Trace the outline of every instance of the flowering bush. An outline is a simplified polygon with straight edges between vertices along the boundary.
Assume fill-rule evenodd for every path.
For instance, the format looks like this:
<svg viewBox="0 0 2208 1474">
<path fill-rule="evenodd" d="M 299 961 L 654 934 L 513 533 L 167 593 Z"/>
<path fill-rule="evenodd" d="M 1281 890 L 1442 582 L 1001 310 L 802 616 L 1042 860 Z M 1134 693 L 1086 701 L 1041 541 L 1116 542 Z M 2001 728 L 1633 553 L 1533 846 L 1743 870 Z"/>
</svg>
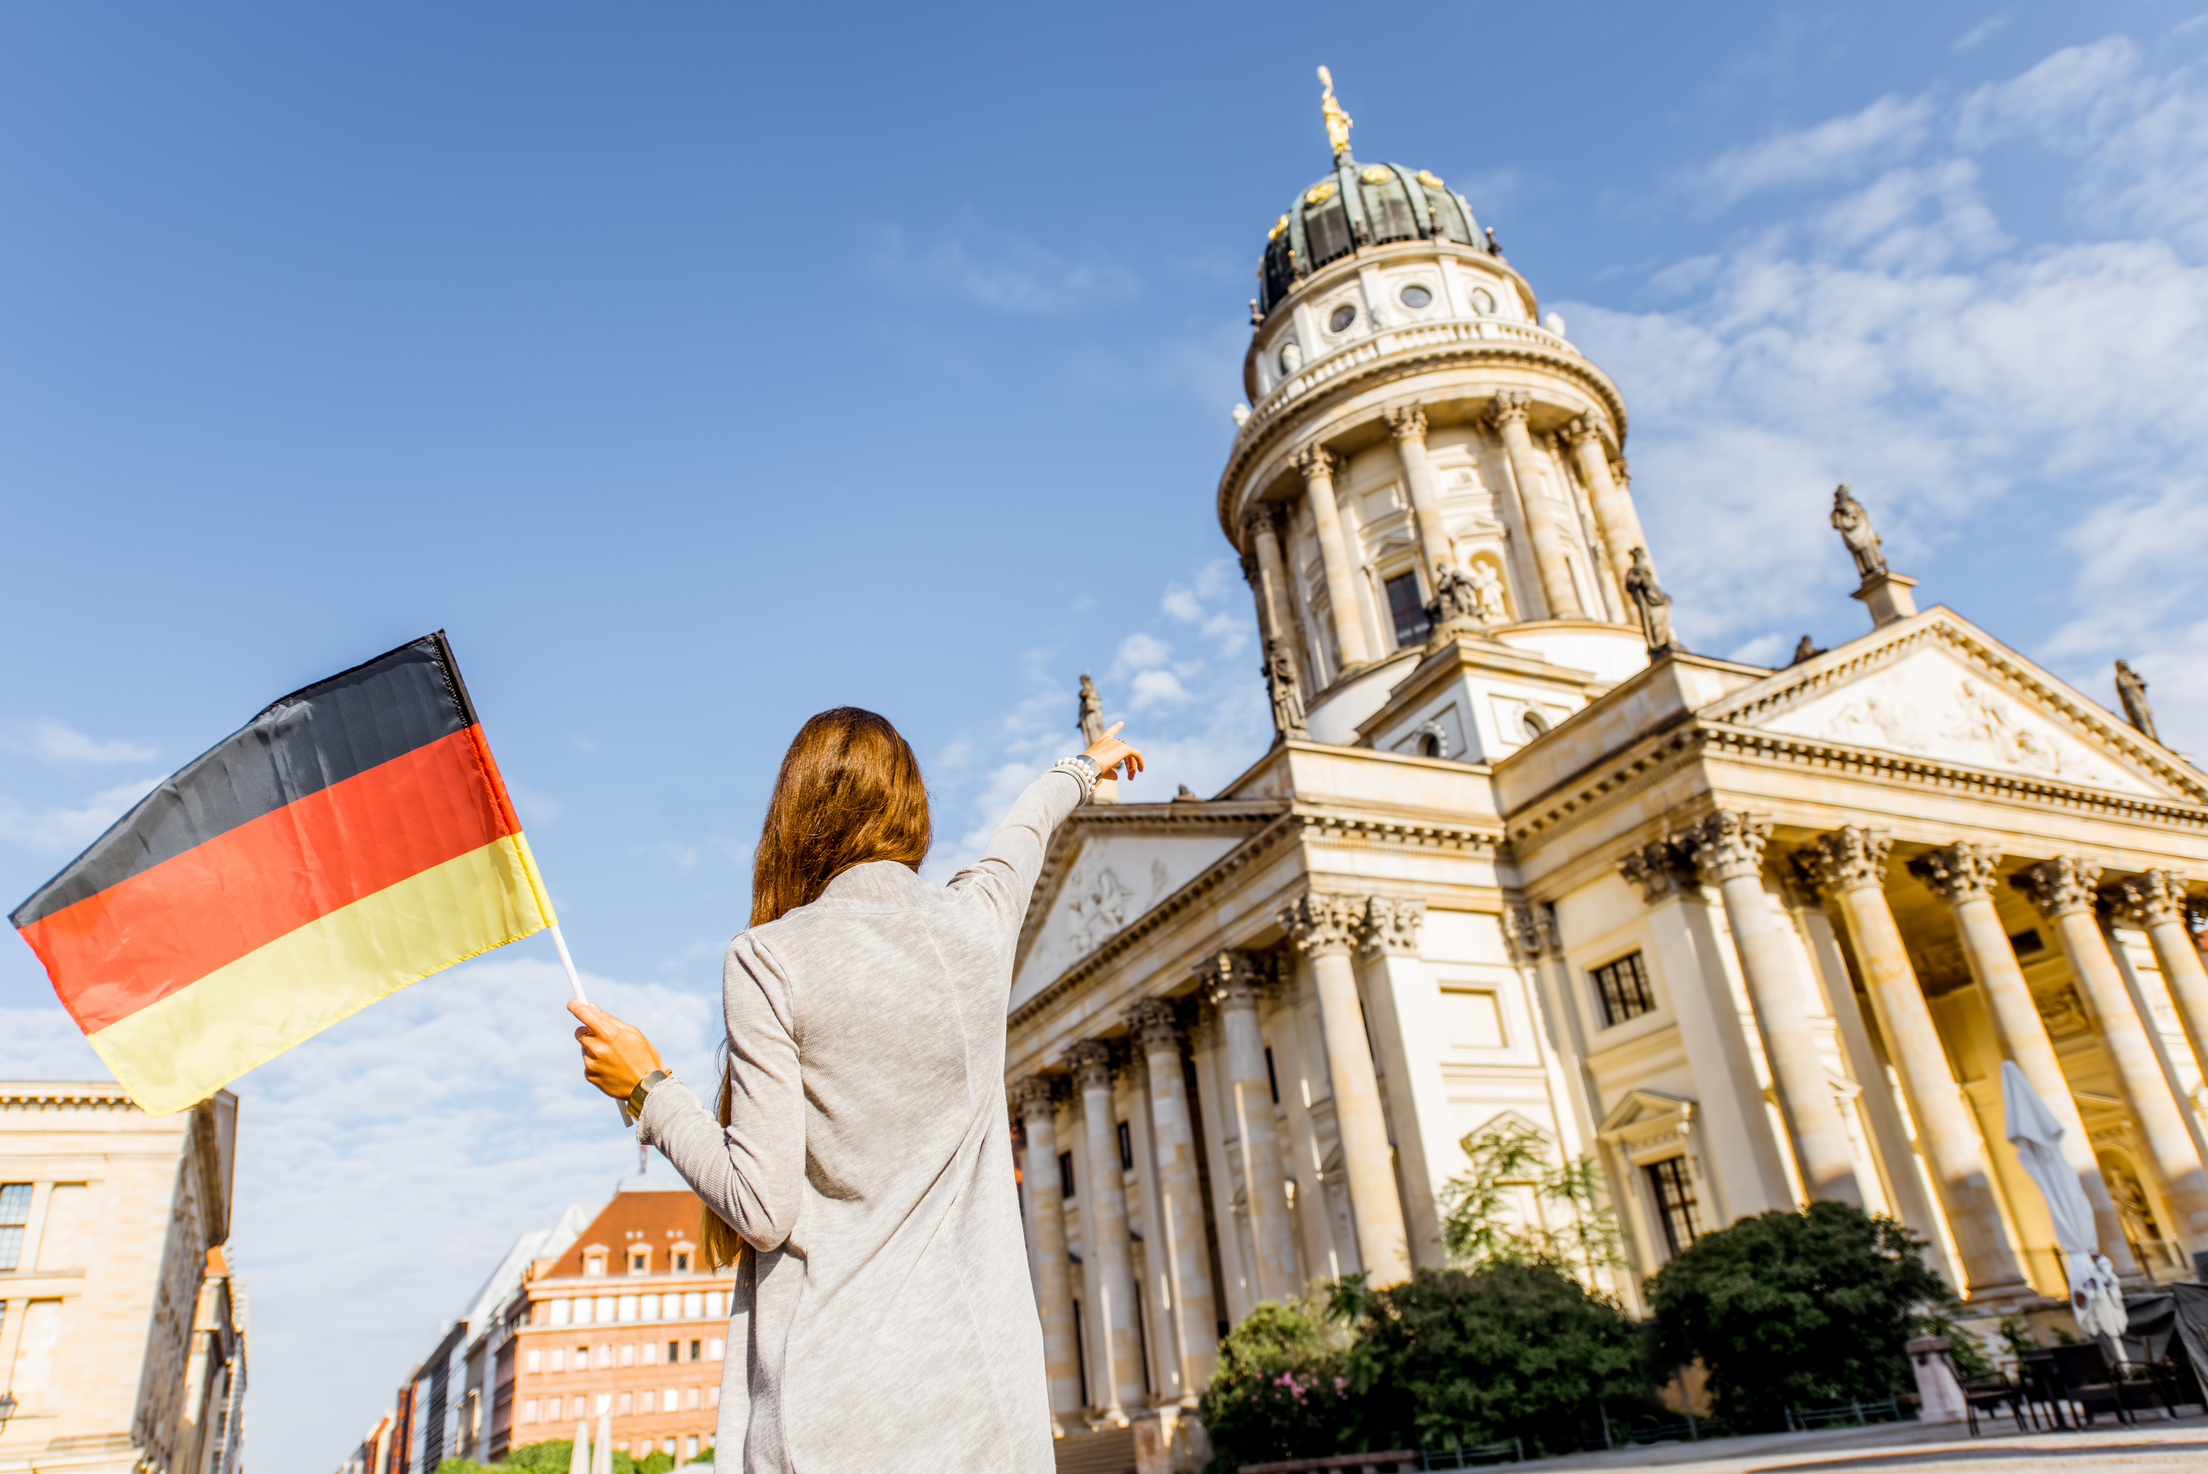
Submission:
<svg viewBox="0 0 2208 1474">
<path fill-rule="evenodd" d="M 1346 1448 L 1354 1426 L 1349 1379 L 1341 1363 L 1347 1339 L 1312 1299 L 1285 1303 L 1269 1302 L 1258 1305 L 1221 1343 L 1216 1371 L 1202 1398 L 1201 1414 L 1215 1450 L 1208 1474 L 1231 1474 L 1240 1464 L 1333 1454 Z"/>
</svg>

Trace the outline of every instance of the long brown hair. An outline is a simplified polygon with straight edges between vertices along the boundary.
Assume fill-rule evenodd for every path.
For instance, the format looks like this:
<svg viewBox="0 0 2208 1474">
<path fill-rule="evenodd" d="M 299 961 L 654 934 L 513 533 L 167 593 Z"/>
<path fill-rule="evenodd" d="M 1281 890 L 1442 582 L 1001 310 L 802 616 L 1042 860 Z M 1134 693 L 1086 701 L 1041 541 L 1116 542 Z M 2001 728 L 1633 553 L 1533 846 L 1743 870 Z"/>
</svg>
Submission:
<svg viewBox="0 0 2208 1474">
<path fill-rule="evenodd" d="M 886 718 L 860 708 L 840 707 L 816 715 L 803 726 L 784 756 L 755 853 L 750 926 L 758 927 L 819 898 L 834 878 L 857 865 L 888 860 L 918 869 L 930 846 L 932 828 L 924 780 L 912 749 Z M 744 1245 L 740 1236 L 708 1208 L 701 1233 L 709 1266 L 734 1264 Z M 724 1046 L 717 1116 L 724 1127 L 731 1121 L 733 1088 Z"/>
</svg>

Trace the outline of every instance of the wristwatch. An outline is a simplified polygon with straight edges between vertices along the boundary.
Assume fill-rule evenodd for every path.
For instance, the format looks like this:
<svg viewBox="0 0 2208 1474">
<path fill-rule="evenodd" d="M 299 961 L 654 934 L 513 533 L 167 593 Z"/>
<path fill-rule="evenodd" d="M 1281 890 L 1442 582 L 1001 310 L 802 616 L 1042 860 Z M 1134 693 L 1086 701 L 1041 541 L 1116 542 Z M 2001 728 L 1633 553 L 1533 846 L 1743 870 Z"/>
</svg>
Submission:
<svg viewBox="0 0 2208 1474">
<path fill-rule="evenodd" d="M 627 1097 L 627 1107 L 632 1116 L 640 1116 L 647 1096 L 660 1083 L 671 1078 L 671 1073 L 662 1069 L 656 1069 L 641 1079 Z"/>
</svg>

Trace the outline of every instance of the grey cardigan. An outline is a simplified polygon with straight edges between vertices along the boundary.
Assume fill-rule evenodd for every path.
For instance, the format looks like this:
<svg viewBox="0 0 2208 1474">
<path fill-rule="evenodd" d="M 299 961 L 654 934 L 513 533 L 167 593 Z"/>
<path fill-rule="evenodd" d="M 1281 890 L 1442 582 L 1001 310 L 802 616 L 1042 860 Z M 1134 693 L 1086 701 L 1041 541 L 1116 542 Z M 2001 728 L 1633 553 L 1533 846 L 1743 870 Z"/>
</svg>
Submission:
<svg viewBox="0 0 2208 1474">
<path fill-rule="evenodd" d="M 670 1081 L 647 1096 L 638 1131 L 751 1246 L 738 1267 L 718 1423 L 716 1467 L 745 1474 L 825 1474 L 902 1469 L 988 1474 L 1049 1474 L 1054 1464 L 1043 1347 L 1017 1200 L 1003 1077 L 1008 996 L 1017 938 L 1051 831 L 1086 797 L 1080 780 L 1054 769 L 1023 792 L 982 860 L 939 887 L 894 861 L 865 864 L 836 877 L 818 900 L 735 937 L 724 966 L 724 1008 L 734 1081 L 732 1123 L 724 1130 L 698 1096 Z"/>
</svg>

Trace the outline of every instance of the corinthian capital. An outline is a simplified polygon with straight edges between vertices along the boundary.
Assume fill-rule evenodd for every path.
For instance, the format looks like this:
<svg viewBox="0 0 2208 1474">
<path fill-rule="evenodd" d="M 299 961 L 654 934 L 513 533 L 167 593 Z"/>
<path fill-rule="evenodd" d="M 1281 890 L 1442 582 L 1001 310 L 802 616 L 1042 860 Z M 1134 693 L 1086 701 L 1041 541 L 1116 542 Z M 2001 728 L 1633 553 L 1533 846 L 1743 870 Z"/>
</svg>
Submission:
<svg viewBox="0 0 2208 1474">
<path fill-rule="evenodd" d="M 1892 843 L 1887 835 L 1850 825 L 1822 836 L 1794 856 L 1797 867 L 1811 885 L 1842 891 L 1881 886 Z"/>
<path fill-rule="evenodd" d="M 2136 925 L 2150 925 L 2165 921 L 2185 919 L 2187 899 L 2183 879 L 2169 870 L 2154 869 L 2126 879 L 2108 888 L 2104 893 L 2119 916 Z"/>
<path fill-rule="evenodd" d="M 1099 1039 L 1090 1039 L 1077 1042 L 1067 1051 L 1066 1058 L 1082 1091 L 1110 1088 L 1114 1064 L 1114 1052 L 1108 1043 Z"/>
<path fill-rule="evenodd" d="M 1248 953 L 1222 949 L 1207 956 L 1191 970 L 1198 981 L 1200 995 L 1220 1009 L 1247 1008 L 1256 1009 L 1265 981 L 1265 972 L 1258 960 Z"/>
<path fill-rule="evenodd" d="M 1250 540 L 1254 549 L 1254 538 L 1268 534 L 1277 535 L 1280 519 L 1284 510 L 1277 502 L 1259 502 L 1245 510 L 1241 523 L 1246 538 Z"/>
<path fill-rule="evenodd" d="M 1722 809 L 1703 818 L 1678 837 L 1678 844 L 1708 879 L 1714 882 L 1745 876 L 1760 876 L 1764 851 L 1773 823 L 1767 818 Z"/>
<path fill-rule="evenodd" d="M 1682 893 L 1694 884 L 1691 866 L 1672 841 L 1666 837 L 1627 854 L 1617 862 L 1622 876 L 1641 890 L 1645 903 L 1652 906 Z"/>
<path fill-rule="evenodd" d="M 1564 428 L 1563 433 L 1565 439 L 1575 446 L 1580 446 L 1591 440 L 1599 442 L 1602 432 L 1602 422 L 1599 417 L 1592 415 L 1584 415 L 1573 418 Z"/>
<path fill-rule="evenodd" d="M 1990 895 L 2000 853 L 1991 847 L 1959 841 L 1946 847 L 1931 851 L 1908 862 L 1908 870 L 1942 898 L 1953 905 L 1965 900 Z"/>
<path fill-rule="evenodd" d="M 1427 432 L 1427 421 L 1422 407 L 1414 404 L 1390 410 L 1385 413 L 1385 419 L 1394 438 L 1399 442 L 1416 439 L 1423 440 Z"/>
<path fill-rule="evenodd" d="M 1426 908 L 1425 900 L 1373 897 L 1367 903 L 1361 936 L 1362 950 L 1368 955 L 1394 954 L 1401 955 L 1417 955 L 1419 936 Z"/>
<path fill-rule="evenodd" d="M 1018 1081 L 1008 1093 L 1011 1102 L 1023 1118 L 1047 1117 L 1053 1108 L 1057 1097 L 1057 1078 L 1036 1073 Z"/>
<path fill-rule="evenodd" d="M 1561 950 L 1552 907 L 1544 902 L 1508 906 L 1503 918 L 1505 944 L 1515 960 L 1521 963 L 1531 963 Z"/>
<path fill-rule="evenodd" d="M 1492 400 L 1489 411 L 1489 418 L 1498 430 L 1511 423 L 1523 424 L 1533 397 L 1530 391 L 1505 389 L 1497 391 Z"/>
<path fill-rule="evenodd" d="M 1307 482 L 1331 481 L 1340 463 L 1340 458 L 1321 445 L 1313 445 L 1292 454 L 1290 462 L 1305 478 Z"/>
<path fill-rule="evenodd" d="M 2094 904 L 2102 866 L 2075 856 L 2062 856 L 2039 862 L 2011 876 L 2011 885 L 2024 892 L 2043 915 L 2050 918 L 2091 908 Z"/>
<path fill-rule="evenodd" d="M 1178 1011 L 1171 1001 L 1161 998 L 1148 998 L 1128 1010 L 1127 1018 L 1131 1033 L 1141 1044 L 1145 1052 L 1177 1051 L 1182 1032 Z"/>
<path fill-rule="evenodd" d="M 1366 908 L 1364 899 L 1335 895 L 1309 894 L 1281 912 L 1279 919 L 1294 945 L 1308 955 L 1316 956 L 1349 951 L 1363 925 Z"/>
</svg>

